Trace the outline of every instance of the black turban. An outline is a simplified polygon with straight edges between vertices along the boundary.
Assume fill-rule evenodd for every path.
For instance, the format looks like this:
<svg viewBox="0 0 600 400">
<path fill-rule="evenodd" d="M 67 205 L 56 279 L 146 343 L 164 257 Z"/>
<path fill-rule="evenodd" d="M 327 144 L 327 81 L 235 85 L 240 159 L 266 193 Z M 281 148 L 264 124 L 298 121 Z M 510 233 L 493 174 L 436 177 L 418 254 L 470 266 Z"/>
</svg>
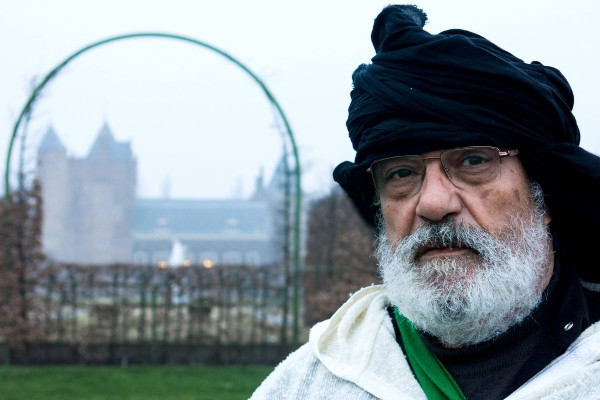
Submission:
<svg viewBox="0 0 600 400">
<path fill-rule="evenodd" d="M 418 154 L 434 150 L 473 145 L 490 145 L 506 149 L 519 148 L 521 160 L 530 178 L 542 186 L 553 221 L 552 228 L 561 262 L 573 263 L 582 277 L 589 282 L 600 282 L 600 261 L 595 252 L 600 243 L 600 158 L 579 147 L 579 131 L 572 110 L 574 99 L 569 83 L 558 70 L 538 62 L 526 63 L 477 34 L 462 30 L 450 30 L 434 35 L 422 30 L 427 18 L 424 12 L 414 6 L 394 5 L 385 8 L 375 20 L 371 38 L 376 52 L 371 64 L 359 66 L 354 73 L 347 127 L 356 155 L 354 163 L 344 162 L 334 170 L 334 179 L 344 188 L 366 220 L 373 225 L 376 211 L 374 186 L 366 170 L 374 160 L 395 155 Z"/>
</svg>

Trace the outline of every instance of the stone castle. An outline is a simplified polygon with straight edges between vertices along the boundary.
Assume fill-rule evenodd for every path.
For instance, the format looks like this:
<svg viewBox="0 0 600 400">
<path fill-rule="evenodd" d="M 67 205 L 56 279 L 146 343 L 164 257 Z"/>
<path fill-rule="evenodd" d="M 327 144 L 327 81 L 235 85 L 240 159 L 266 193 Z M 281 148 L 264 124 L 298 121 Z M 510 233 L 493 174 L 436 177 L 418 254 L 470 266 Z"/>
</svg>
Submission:
<svg viewBox="0 0 600 400">
<path fill-rule="evenodd" d="M 282 209 L 285 177 L 289 176 L 283 157 L 269 185 L 264 185 L 262 175 L 257 178 L 254 194 L 248 199 L 207 200 L 169 199 L 142 199 L 136 197 L 137 163 L 129 142 L 118 142 L 105 122 L 86 156 L 82 158 L 71 157 L 55 130 L 49 127 L 38 149 L 38 175 L 42 188 L 44 219 L 42 237 L 43 247 L 48 258 L 55 261 L 88 264 L 133 263 L 163 266 L 200 264 L 209 267 L 215 264 L 244 264 L 255 265 L 275 262 L 281 252 L 277 237 L 281 237 Z"/>
</svg>

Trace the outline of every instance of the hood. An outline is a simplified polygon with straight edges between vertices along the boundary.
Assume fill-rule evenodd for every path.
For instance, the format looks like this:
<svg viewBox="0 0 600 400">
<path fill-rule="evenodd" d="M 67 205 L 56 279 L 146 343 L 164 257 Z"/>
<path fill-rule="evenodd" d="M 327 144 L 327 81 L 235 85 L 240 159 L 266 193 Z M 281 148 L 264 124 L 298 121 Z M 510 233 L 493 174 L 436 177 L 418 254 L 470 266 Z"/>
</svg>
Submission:
<svg viewBox="0 0 600 400">
<path fill-rule="evenodd" d="M 309 341 L 317 357 L 333 374 L 356 384 L 370 393 L 382 399 L 397 399 L 426 400 L 424 393 L 415 379 L 396 339 L 392 323 L 386 309 L 389 303 L 383 285 L 374 285 L 357 291 L 330 319 L 317 324 L 311 329 Z"/>
</svg>

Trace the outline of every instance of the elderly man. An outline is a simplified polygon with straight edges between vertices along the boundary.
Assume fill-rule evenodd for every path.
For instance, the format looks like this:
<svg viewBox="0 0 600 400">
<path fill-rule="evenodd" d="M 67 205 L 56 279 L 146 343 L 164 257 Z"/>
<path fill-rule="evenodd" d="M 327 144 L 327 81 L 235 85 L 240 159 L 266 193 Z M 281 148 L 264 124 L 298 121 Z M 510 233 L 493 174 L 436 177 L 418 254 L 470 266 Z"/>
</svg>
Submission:
<svg viewBox="0 0 600 400">
<path fill-rule="evenodd" d="M 528 64 L 474 33 L 453 29 L 433 36 L 422 29 L 427 16 L 415 6 L 387 6 L 375 21 L 372 38 L 376 53 L 371 64 L 360 66 L 353 75 L 354 86 L 347 124 L 356 155 L 355 163 L 341 163 L 333 173 L 363 216 L 379 226 L 378 257 L 384 285 L 361 289 L 329 319 L 312 328 L 309 342 L 287 358 L 254 393 L 253 399 L 600 399 L 600 265 L 593 251 L 599 242 L 600 159 L 578 147 L 579 132 L 572 112 L 573 98 L 570 86 L 558 70 L 535 62 Z"/>
</svg>

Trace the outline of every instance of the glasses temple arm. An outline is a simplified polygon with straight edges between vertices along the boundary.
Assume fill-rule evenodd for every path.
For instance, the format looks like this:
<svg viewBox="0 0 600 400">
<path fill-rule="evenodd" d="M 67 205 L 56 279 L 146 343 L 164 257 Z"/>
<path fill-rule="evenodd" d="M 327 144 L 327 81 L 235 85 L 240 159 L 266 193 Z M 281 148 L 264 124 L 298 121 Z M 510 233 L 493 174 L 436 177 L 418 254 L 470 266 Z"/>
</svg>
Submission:
<svg viewBox="0 0 600 400">
<path fill-rule="evenodd" d="M 506 157 L 515 156 L 519 154 L 519 150 L 517 149 L 515 149 L 513 150 L 499 151 L 500 158 L 501 157 Z"/>
</svg>

